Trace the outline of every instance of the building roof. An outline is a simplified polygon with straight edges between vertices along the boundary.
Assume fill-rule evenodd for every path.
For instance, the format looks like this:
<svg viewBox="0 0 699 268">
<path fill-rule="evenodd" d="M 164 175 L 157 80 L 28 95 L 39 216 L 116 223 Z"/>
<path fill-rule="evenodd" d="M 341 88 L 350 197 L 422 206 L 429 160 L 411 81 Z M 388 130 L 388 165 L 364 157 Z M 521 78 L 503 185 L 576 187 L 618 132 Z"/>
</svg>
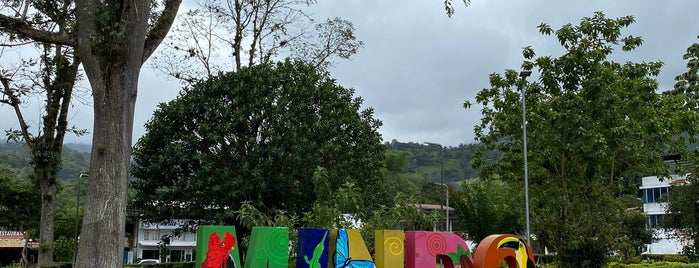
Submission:
<svg viewBox="0 0 699 268">
<path fill-rule="evenodd" d="M 175 240 L 171 242 L 169 246 L 170 248 L 181 247 L 196 247 L 196 241 L 181 241 Z M 144 241 L 140 241 L 138 242 L 139 246 L 153 247 L 157 247 L 158 245 L 159 240 L 148 240 Z"/>
<path fill-rule="evenodd" d="M 447 207 L 443 205 L 427 204 L 412 204 L 415 206 L 421 209 L 430 210 L 445 210 L 454 211 L 454 208 L 450 207 Z"/>
</svg>

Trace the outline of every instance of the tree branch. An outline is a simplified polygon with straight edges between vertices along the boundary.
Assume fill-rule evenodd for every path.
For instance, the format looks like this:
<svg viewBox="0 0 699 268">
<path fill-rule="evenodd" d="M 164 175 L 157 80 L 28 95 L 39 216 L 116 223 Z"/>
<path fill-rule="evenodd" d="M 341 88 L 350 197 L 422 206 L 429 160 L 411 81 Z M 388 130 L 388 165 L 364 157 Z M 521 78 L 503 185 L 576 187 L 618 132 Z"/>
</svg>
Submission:
<svg viewBox="0 0 699 268">
<path fill-rule="evenodd" d="M 10 84 L 10 79 L 0 74 L 0 82 L 3 87 L 3 93 L 8 97 L 8 101 L 1 101 L 4 103 L 9 104 L 14 110 L 20 125 L 21 133 L 24 139 L 28 146 L 33 146 L 33 142 L 29 133 L 29 126 L 27 125 L 20 108 L 21 100 L 13 93 L 15 93 Z"/>
<path fill-rule="evenodd" d="M 0 44 L 0 47 L 20 47 L 26 45 L 32 44 L 36 42 L 33 41 L 29 41 L 20 43 L 4 44 L 6 43 Z"/>
<path fill-rule="evenodd" d="M 36 29 L 30 26 L 27 21 L 18 19 L 1 14 L 0 15 L 0 31 L 18 35 L 23 38 L 30 39 L 39 42 L 72 46 L 77 46 L 77 38 L 74 34 L 57 33 Z"/>
<path fill-rule="evenodd" d="M 81 63 L 81 59 L 77 56 L 74 56 L 70 65 L 66 67 L 64 65 L 56 78 L 56 83 L 63 88 L 64 92 L 60 107 L 59 113 L 57 119 L 57 132 L 55 136 L 56 142 L 55 146 L 59 147 L 63 143 L 66 132 L 68 128 L 68 114 L 73 92 L 77 78 L 78 69 Z"/>
<path fill-rule="evenodd" d="M 182 1 L 183 0 L 166 0 L 163 11 L 152 29 L 148 33 L 145 41 L 142 59 L 142 63 L 148 59 L 163 40 L 166 36 L 170 29 L 178 12 L 179 7 Z"/>
</svg>

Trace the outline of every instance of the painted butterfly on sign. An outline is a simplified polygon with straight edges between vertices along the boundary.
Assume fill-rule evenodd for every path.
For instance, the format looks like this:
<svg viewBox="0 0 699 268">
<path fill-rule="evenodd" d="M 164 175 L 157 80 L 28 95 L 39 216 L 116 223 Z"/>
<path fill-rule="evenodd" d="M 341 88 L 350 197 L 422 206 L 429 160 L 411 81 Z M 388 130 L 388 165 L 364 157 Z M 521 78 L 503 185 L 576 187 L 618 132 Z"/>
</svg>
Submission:
<svg viewBox="0 0 699 268">
<path fill-rule="evenodd" d="M 347 231 L 344 229 L 339 229 L 336 242 L 336 252 L 334 256 L 334 268 L 375 268 L 375 264 L 370 260 L 352 260 L 349 256 L 349 245 Z"/>
</svg>

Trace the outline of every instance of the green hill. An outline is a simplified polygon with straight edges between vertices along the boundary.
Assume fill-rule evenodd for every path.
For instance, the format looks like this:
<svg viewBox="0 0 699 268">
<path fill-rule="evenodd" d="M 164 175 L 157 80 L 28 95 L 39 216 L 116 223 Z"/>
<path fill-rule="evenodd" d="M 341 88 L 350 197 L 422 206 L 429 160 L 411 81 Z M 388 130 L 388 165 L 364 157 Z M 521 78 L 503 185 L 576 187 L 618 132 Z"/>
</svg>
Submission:
<svg viewBox="0 0 699 268">
<path fill-rule="evenodd" d="M 445 183 L 454 183 L 465 179 L 478 177 L 478 170 L 472 168 L 470 162 L 473 157 L 472 145 L 460 145 L 456 147 L 444 147 L 443 152 L 439 146 L 410 142 L 404 143 L 394 140 L 386 144 L 389 150 L 406 151 L 411 153 L 412 157 L 407 172 L 415 174 L 432 182 L 440 182 L 441 161 L 443 153 L 443 175 Z M 67 143 L 64 147 L 62 155 L 62 168 L 58 174 L 58 178 L 63 181 L 74 181 L 80 174 L 89 171 L 90 151 L 90 144 Z M 9 142 L 0 144 L 0 166 L 4 166 L 20 172 L 19 174 L 31 174 L 30 156 L 26 145 L 22 143 Z"/>
<path fill-rule="evenodd" d="M 6 142 L 8 143 L 0 143 L 0 167 L 6 167 L 12 170 L 20 176 L 25 176 L 31 174 L 32 172 L 30 161 L 31 157 L 28 149 L 24 143 Z M 72 149 L 73 145 L 67 145 L 63 147 L 62 158 L 62 167 L 57 176 L 60 181 L 74 181 L 78 178 L 79 174 L 87 172 L 89 169 L 90 154 Z"/>
<path fill-rule="evenodd" d="M 475 145 L 460 145 L 456 147 L 446 147 L 442 148 L 438 146 L 412 142 L 404 143 L 394 140 L 386 144 L 389 150 L 406 151 L 412 153 L 412 160 L 408 172 L 417 174 L 431 182 L 440 182 L 442 175 L 445 183 L 453 183 L 458 182 L 464 179 L 474 178 L 478 176 L 478 170 L 472 168 L 470 163 L 473 157 L 473 152 L 472 147 Z M 442 158 L 443 160 L 443 174 L 440 174 L 442 170 Z"/>
</svg>

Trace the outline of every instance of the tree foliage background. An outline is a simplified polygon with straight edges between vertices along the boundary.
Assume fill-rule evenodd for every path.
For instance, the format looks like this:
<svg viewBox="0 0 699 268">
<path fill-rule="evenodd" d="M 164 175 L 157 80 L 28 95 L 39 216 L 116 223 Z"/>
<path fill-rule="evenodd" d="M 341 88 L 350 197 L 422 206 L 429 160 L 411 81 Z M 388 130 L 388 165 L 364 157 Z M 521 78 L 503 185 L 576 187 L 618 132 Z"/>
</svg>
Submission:
<svg viewBox="0 0 699 268">
<path fill-rule="evenodd" d="M 669 174 L 669 165 L 662 160 L 662 155 L 671 152 L 684 152 L 689 141 L 677 135 L 684 132 L 695 137 L 697 114 L 685 106 L 685 95 L 658 94 L 658 84 L 654 77 L 660 72 L 661 62 L 620 63 L 607 59 L 617 48 L 628 52 L 642 44 L 642 38 L 622 35 L 622 30 L 634 22 L 633 17 L 608 18 L 599 11 L 592 16 L 581 19 L 579 25 L 567 24 L 556 30 L 544 23 L 538 26 L 540 33 L 554 36 L 565 51 L 559 56 L 536 56 L 533 48 L 525 47 L 523 69 L 536 71 L 535 81 L 525 86 L 527 111 L 529 175 L 530 179 L 532 232 L 540 243 L 561 256 L 562 267 L 601 267 L 609 251 L 619 247 L 616 239 L 620 236 L 624 207 L 619 197 L 637 192 L 635 179 L 647 174 Z M 521 94 L 516 90 L 521 80 L 517 71 L 507 70 L 502 74 L 491 74 L 489 88 L 485 88 L 477 94 L 476 101 L 483 106 L 481 122 L 475 129 L 477 139 L 486 148 L 502 151 L 501 157 L 493 162 L 481 160 L 483 153 L 477 155 L 476 163 L 480 165 L 482 177 L 497 173 L 505 180 L 522 181 L 522 125 Z"/>
<path fill-rule="evenodd" d="M 699 159 L 696 143 L 689 148 L 690 152 L 684 156 L 680 163 L 684 169 L 678 170 L 686 175 L 686 181 L 678 183 L 672 186 L 672 193 L 668 195 L 668 205 L 667 210 L 669 213 L 665 215 L 662 221 L 662 225 L 667 228 L 673 230 L 678 237 L 692 241 L 694 246 L 689 251 L 695 254 L 699 253 L 699 214 L 699 207 L 696 200 L 699 195 Z M 699 43 L 694 43 L 688 47 L 682 58 L 687 61 L 687 71 L 675 77 L 676 83 L 670 94 L 688 96 L 687 105 L 690 109 L 699 110 Z"/>
<path fill-rule="evenodd" d="M 495 179 L 473 179 L 462 181 L 460 188 L 451 193 L 453 206 L 460 222 L 461 230 L 468 234 L 468 238 L 477 243 L 489 235 L 505 233 L 512 234 L 522 234 L 524 229 L 524 212 L 522 204 L 524 199 L 520 187 L 512 187 L 512 185 L 520 186 L 518 184 L 505 182 Z"/>
<path fill-rule="evenodd" d="M 274 64 L 262 64 L 219 75 L 185 89 L 177 99 L 160 106 L 146 126 L 147 132 L 135 145 L 133 173 L 137 179 L 132 185 L 137 191 L 133 205 L 143 211 L 145 217 L 156 221 L 174 219 L 198 219 L 205 223 L 232 224 L 237 222 L 234 213 L 244 201 L 251 201 L 254 206 L 264 212 L 274 209 L 281 209 L 297 215 L 310 210 L 317 198 L 312 179 L 314 173 L 319 166 L 327 173 L 329 189 L 336 190 L 346 182 L 353 182 L 364 194 L 363 203 L 370 208 L 382 202 L 382 170 L 385 147 L 377 130 L 381 122 L 373 117 L 373 109 L 361 109 L 362 99 L 353 96 L 353 90 L 340 87 L 326 74 L 307 64 L 297 61 L 286 61 Z"/>
<path fill-rule="evenodd" d="M 29 178 L 17 176 L 17 174 L 7 167 L 0 166 L 0 226 L 7 230 L 30 230 L 36 232 L 39 226 L 39 218 L 40 214 L 36 208 L 40 207 L 40 195 L 37 189 Z"/>
</svg>

